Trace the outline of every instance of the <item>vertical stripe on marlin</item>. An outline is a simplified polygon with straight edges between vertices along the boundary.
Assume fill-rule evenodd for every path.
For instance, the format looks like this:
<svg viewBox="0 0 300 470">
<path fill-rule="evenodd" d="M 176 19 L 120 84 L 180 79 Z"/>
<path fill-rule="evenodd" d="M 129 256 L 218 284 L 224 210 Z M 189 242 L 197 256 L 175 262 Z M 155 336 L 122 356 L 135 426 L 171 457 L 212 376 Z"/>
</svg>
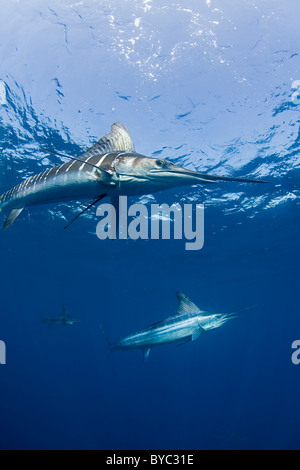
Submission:
<svg viewBox="0 0 300 470">
<path fill-rule="evenodd" d="M 98 158 L 97 157 L 98 161 L 94 161 L 96 162 L 94 164 L 98 167 L 100 167 L 102 163 L 103 163 L 105 159 L 109 154 L 110 153 L 105 153 L 107 154 L 102 155 L 100 159 Z M 95 155 L 93 155 L 86 159 L 86 161 L 80 166 L 79 170 L 81 171 L 83 170 L 85 166 L 89 166 L 87 165 L 91 159 L 95 158 Z M 97 171 L 97 169 L 95 167 L 93 170 L 93 173 L 96 173 Z"/>
<path fill-rule="evenodd" d="M 38 177 L 37 182 L 38 182 L 42 179 L 45 172 L 43 172 L 39 174 Z"/>
<path fill-rule="evenodd" d="M 92 156 L 88 157 L 84 162 L 79 168 L 79 171 L 82 171 L 86 165 L 94 156 L 93 154 Z M 101 162 L 101 159 L 100 160 Z"/>
<path fill-rule="evenodd" d="M 112 169 L 112 165 L 113 161 L 120 155 L 117 153 L 110 153 L 106 155 L 105 154 L 105 158 L 101 160 L 101 167 L 107 171 L 109 171 Z M 97 164 L 98 167 L 100 164 L 100 162 L 98 166 Z"/>
<path fill-rule="evenodd" d="M 75 160 L 73 161 L 69 164 L 68 165 L 68 166 L 65 170 L 66 174 L 71 168 L 71 167 L 75 165 L 75 164 L 79 161 Z"/>
</svg>

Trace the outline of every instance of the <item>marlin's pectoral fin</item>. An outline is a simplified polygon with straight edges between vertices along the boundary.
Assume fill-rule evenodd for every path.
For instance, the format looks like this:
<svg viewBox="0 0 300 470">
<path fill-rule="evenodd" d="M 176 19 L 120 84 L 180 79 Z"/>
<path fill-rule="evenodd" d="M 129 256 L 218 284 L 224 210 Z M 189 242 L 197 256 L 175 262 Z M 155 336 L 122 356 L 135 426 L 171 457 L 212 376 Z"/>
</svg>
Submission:
<svg viewBox="0 0 300 470">
<path fill-rule="evenodd" d="M 201 334 L 202 334 L 206 331 L 201 327 L 199 326 L 192 335 L 191 337 L 191 341 L 193 341 L 199 338 Z"/>
<path fill-rule="evenodd" d="M 143 358 L 145 364 L 149 356 L 150 352 L 150 348 L 147 348 L 143 350 Z"/>
<path fill-rule="evenodd" d="M 107 194 L 102 194 L 102 195 L 95 199 L 94 199 L 92 203 L 90 204 L 78 214 L 63 228 L 66 229 L 76 220 L 84 213 L 89 209 L 99 202 L 99 201 L 107 196 Z"/>
<path fill-rule="evenodd" d="M 187 336 L 187 337 L 177 344 L 177 347 L 179 347 L 187 343 L 195 340 L 199 338 L 199 336 L 203 334 L 205 331 L 202 327 L 198 327 L 196 331 L 191 335 Z"/>
<path fill-rule="evenodd" d="M 13 223 L 21 213 L 22 212 L 24 208 L 19 208 L 21 209 L 13 209 L 5 221 L 3 226 L 3 230 L 6 230 L 9 226 L 13 224 Z"/>
</svg>

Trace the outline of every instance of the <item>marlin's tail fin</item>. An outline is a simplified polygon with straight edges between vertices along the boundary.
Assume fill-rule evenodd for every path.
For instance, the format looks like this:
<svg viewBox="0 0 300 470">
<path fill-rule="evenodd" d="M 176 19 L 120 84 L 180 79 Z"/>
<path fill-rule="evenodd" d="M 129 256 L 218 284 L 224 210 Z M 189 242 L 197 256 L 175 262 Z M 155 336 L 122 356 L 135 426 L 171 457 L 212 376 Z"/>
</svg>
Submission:
<svg viewBox="0 0 300 470">
<path fill-rule="evenodd" d="M 99 325 L 105 339 L 107 343 L 110 350 L 111 352 L 113 349 L 113 345 L 109 340 L 101 324 Z"/>
<path fill-rule="evenodd" d="M 109 340 L 101 324 L 99 325 L 102 331 L 104 337 L 109 347 L 111 353 L 113 350 L 113 345 Z M 114 376 L 116 375 L 116 371 L 114 359 L 113 355 L 111 355 L 111 362 L 112 372 Z"/>
</svg>

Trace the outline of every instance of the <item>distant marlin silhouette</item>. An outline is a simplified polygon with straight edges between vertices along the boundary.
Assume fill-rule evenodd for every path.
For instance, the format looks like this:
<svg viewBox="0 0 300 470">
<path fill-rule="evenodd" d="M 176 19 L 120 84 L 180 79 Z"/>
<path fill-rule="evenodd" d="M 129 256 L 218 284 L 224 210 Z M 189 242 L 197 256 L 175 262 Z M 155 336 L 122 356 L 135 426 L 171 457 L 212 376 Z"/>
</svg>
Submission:
<svg viewBox="0 0 300 470">
<path fill-rule="evenodd" d="M 7 210 L 11 211 L 2 228 L 7 229 L 27 206 L 58 201 L 88 199 L 92 202 L 83 212 L 94 205 L 106 196 L 111 196 L 113 204 L 117 207 L 118 196 L 123 195 L 127 196 L 148 194 L 179 186 L 213 183 L 218 180 L 242 182 L 263 183 L 265 181 L 242 178 L 237 178 L 205 174 L 183 168 L 164 159 L 150 158 L 136 153 L 130 134 L 123 124 L 117 122 L 112 125 L 110 133 L 106 135 L 79 157 L 68 156 L 46 149 L 41 149 L 74 160 L 52 168 L 29 178 L 0 196 L 0 211 Z"/>
<path fill-rule="evenodd" d="M 111 350 L 142 349 L 145 363 L 152 347 L 170 343 L 184 344 L 184 343 L 196 340 L 199 336 L 208 331 L 218 328 L 229 320 L 236 317 L 237 313 L 253 308 L 254 306 L 248 307 L 236 312 L 225 314 L 212 314 L 208 312 L 200 310 L 185 294 L 177 291 L 177 297 L 179 304 L 177 314 L 150 326 L 136 333 L 126 337 L 113 344 L 110 343 L 106 336 L 105 336 Z"/>
<path fill-rule="evenodd" d="M 62 312 L 58 317 L 54 317 L 48 318 L 43 319 L 43 322 L 48 324 L 49 326 L 54 325 L 72 325 L 81 321 L 74 318 L 72 318 L 72 317 L 68 312 L 65 306 L 63 306 Z"/>
</svg>

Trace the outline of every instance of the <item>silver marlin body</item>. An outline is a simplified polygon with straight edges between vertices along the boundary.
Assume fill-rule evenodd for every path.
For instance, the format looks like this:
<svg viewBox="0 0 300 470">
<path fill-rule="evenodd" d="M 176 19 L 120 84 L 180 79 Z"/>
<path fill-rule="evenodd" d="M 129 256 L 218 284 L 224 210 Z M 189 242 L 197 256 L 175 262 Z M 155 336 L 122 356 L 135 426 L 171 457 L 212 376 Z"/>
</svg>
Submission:
<svg viewBox="0 0 300 470">
<path fill-rule="evenodd" d="M 80 322 L 80 320 L 73 318 L 68 312 L 65 306 L 63 306 L 62 313 L 58 316 L 56 317 L 46 318 L 42 321 L 50 326 L 53 325 L 72 325 Z"/>
<path fill-rule="evenodd" d="M 235 317 L 236 313 L 222 314 L 212 314 L 201 310 L 183 293 L 177 292 L 177 296 L 179 304 L 177 314 L 150 326 L 136 333 L 126 337 L 113 344 L 109 344 L 111 350 L 141 349 L 144 354 L 144 360 L 146 361 L 152 347 L 171 343 L 182 344 L 188 342 L 193 341 L 200 337 L 205 332 L 218 328 L 229 320 Z"/>
<path fill-rule="evenodd" d="M 78 157 L 67 156 L 71 161 L 44 171 L 27 179 L 3 194 L 0 198 L 0 211 L 11 211 L 2 228 L 7 229 L 16 219 L 25 207 L 39 204 L 71 200 L 92 200 L 96 203 L 106 196 L 112 196 L 112 202 L 116 203 L 115 198 L 121 195 L 127 196 L 148 194 L 179 186 L 202 184 L 210 184 L 220 180 L 243 182 L 263 182 L 263 181 L 241 178 L 235 178 L 204 174 L 179 167 L 168 160 L 146 157 L 136 152 L 130 134 L 123 124 L 117 122 L 112 125 L 110 133 L 106 135 L 84 153 Z"/>
</svg>

